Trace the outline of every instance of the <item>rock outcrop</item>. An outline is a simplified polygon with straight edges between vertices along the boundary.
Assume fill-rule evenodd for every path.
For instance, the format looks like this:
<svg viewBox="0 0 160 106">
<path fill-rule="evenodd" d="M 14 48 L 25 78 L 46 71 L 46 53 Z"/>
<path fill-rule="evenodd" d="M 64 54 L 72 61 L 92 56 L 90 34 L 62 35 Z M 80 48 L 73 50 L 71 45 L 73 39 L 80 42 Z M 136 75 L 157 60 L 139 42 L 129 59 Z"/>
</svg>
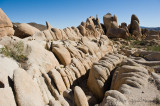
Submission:
<svg viewBox="0 0 160 106">
<path fill-rule="evenodd" d="M 105 96 L 101 104 L 99 105 L 102 106 L 128 106 L 129 105 L 128 102 L 127 98 L 121 93 L 119 91 L 115 90 L 110 90 L 106 92 L 105 95 Z"/>
<path fill-rule="evenodd" d="M 78 27 L 69 27 L 62 29 L 53 28 L 47 21 L 46 24 L 46 28 L 40 31 L 27 24 L 17 24 L 17 27 L 21 32 L 16 36 L 18 30 L 16 29 L 15 36 L 10 37 L 7 30 L 7 36 L 0 37 L 0 105 L 9 106 L 7 105 L 17 106 L 15 105 L 24 106 L 87 106 L 91 105 L 100 106 L 138 106 L 143 104 L 145 106 L 150 105 L 154 105 L 153 100 L 159 92 L 160 86 L 159 84 L 160 80 L 159 76 L 160 64 L 160 52 L 146 51 L 155 44 L 156 50 L 159 50 L 159 46 L 160 44 L 158 40 L 151 41 L 147 40 L 141 36 L 141 30 L 139 26 L 139 19 L 134 15 L 132 15 L 131 23 L 128 27 L 126 23 L 122 23 L 118 26 L 116 14 L 113 16 L 109 13 L 103 17 L 104 25 L 100 23 L 97 15 L 96 18 L 92 17 L 87 18 L 86 22 L 82 22 Z M 10 28 L 12 28 L 8 18 L 4 14 L 0 14 L 4 20 L 2 24 Z M 134 37 L 145 41 L 137 41 L 129 38 Z M 156 31 L 152 33 L 156 35 Z M 111 40 L 108 38 L 115 38 Z M 0 21 L 1 23 L 1 16 Z"/>
<path fill-rule="evenodd" d="M 138 39 L 142 37 L 141 30 L 139 23 L 139 19 L 138 18 L 134 13 L 131 17 L 131 22 L 128 28 L 130 33 L 135 36 L 136 39 Z"/>
<path fill-rule="evenodd" d="M 8 17 L 3 11 L 0 7 L 0 37 L 7 36 L 13 36 L 14 34 L 13 26 L 12 23 Z"/>
<path fill-rule="evenodd" d="M 36 33 L 41 31 L 36 28 L 30 25 L 25 23 L 22 23 L 16 26 L 14 26 L 15 33 L 14 36 L 16 36 L 20 38 L 25 38 L 31 36 L 32 36 Z"/>
<path fill-rule="evenodd" d="M 83 91 L 80 87 L 76 86 L 74 89 L 74 99 L 77 106 L 89 106 L 88 103 L 87 99 Z"/>
<path fill-rule="evenodd" d="M 35 79 L 35 82 L 28 73 L 27 75 L 27 72 L 25 70 L 21 69 L 16 69 L 14 72 L 14 88 L 16 93 L 16 97 L 18 104 L 18 105 L 23 106 L 21 105 L 26 106 L 44 106 L 44 104 L 43 100 L 42 95 L 38 86 Z"/>
<path fill-rule="evenodd" d="M 107 90 L 107 87 L 111 86 L 109 85 L 111 84 L 107 83 L 108 82 L 106 81 L 111 79 L 109 78 L 112 70 L 119 64 L 122 62 L 123 58 L 123 56 L 116 54 L 118 55 L 106 55 L 100 59 L 98 63 L 93 63 L 93 65 L 90 71 L 87 84 L 89 88 L 98 99 L 101 100 L 103 99 L 105 91 Z"/>
<path fill-rule="evenodd" d="M 125 26 L 125 28 L 119 28 L 117 21 L 117 16 L 116 15 L 112 16 L 113 15 L 109 13 L 107 14 L 104 16 L 103 15 L 103 20 L 106 31 L 106 35 L 111 38 L 125 38 L 129 37 L 129 34 Z"/>
</svg>

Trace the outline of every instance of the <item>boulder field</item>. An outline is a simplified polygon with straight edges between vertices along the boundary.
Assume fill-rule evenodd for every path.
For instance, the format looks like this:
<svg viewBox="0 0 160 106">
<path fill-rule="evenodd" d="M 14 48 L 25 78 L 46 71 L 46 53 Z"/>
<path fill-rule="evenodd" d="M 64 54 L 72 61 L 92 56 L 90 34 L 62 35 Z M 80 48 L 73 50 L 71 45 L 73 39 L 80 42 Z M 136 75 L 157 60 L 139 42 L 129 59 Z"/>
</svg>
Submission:
<svg viewBox="0 0 160 106">
<path fill-rule="evenodd" d="M 104 24 L 100 23 L 98 16 L 95 18 L 92 16 L 86 19 L 86 22 L 82 22 L 78 27 L 69 27 L 62 29 L 58 29 L 53 27 L 46 21 L 46 28 L 40 28 L 37 23 L 35 28 L 33 25 L 23 23 L 15 24 L 13 25 L 5 13 L 0 8 L 0 95 L 0 106 L 143 106 L 155 106 L 160 104 L 160 62 L 160 52 L 159 48 L 160 46 L 159 33 L 145 31 L 140 29 L 140 21 L 137 16 L 133 14 L 131 17 L 131 23 L 128 25 L 124 22 L 118 25 L 117 16 L 109 13 L 103 16 L 103 20 Z M 156 36 L 154 40 L 152 40 L 152 36 Z"/>
</svg>

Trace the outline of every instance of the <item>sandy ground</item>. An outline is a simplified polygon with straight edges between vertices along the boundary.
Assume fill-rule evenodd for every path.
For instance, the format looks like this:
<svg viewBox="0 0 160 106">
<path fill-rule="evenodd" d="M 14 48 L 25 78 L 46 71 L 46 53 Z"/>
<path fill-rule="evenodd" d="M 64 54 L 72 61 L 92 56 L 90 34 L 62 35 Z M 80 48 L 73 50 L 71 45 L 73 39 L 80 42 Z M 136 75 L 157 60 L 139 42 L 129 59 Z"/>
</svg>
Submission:
<svg viewBox="0 0 160 106">
<path fill-rule="evenodd" d="M 129 106 L 160 106 L 160 104 L 157 104 L 152 101 L 155 99 L 158 95 L 160 100 L 160 91 L 159 91 L 154 83 L 155 82 L 149 81 L 148 81 L 146 85 L 142 88 L 140 89 L 131 87 L 130 91 L 132 91 L 128 94 L 125 94 L 129 101 Z"/>
</svg>

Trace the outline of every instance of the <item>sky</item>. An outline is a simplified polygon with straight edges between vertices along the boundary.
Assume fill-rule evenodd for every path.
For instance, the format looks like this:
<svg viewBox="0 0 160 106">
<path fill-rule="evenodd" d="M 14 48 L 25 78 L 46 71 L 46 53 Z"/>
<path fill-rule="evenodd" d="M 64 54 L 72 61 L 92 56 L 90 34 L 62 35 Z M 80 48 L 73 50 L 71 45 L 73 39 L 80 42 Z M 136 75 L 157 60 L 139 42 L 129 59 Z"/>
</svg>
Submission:
<svg viewBox="0 0 160 106">
<path fill-rule="evenodd" d="M 66 27 L 77 26 L 83 21 L 85 22 L 88 17 L 92 16 L 96 17 L 96 13 L 97 14 L 99 18 L 101 23 L 103 23 L 103 16 L 108 13 L 115 14 L 117 15 L 118 20 L 118 24 L 122 24 L 120 23 L 125 22 L 128 24 L 130 23 L 131 17 L 132 14 L 136 14 L 138 17 L 140 21 L 140 25 L 142 26 L 149 27 L 160 27 L 160 0 L 0 0 L 0 8 L 5 12 L 12 22 L 13 22 L 25 23 L 34 22 L 45 25 L 46 20 L 47 21 L 54 27 L 62 29 Z"/>
</svg>

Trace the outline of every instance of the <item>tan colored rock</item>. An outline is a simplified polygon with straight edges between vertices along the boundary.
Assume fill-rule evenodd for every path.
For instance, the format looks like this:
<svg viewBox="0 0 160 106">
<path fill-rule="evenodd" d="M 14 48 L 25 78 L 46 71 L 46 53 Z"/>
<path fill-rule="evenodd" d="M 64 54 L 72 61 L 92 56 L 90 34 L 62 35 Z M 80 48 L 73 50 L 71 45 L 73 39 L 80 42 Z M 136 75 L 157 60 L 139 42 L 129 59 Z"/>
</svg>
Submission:
<svg viewBox="0 0 160 106">
<path fill-rule="evenodd" d="M 104 16 L 103 15 L 103 20 L 106 31 L 106 35 L 111 38 L 125 38 L 129 37 L 129 35 L 128 31 L 122 28 L 119 28 L 118 24 L 117 23 L 117 16 L 116 15 L 112 16 L 113 15 L 109 13 L 107 14 Z"/>
<path fill-rule="evenodd" d="M 68 66 L 71 62 L 71 57 L 69 51 L 62 45 L 53 45 L 52 52 L 56 55 L 60 62 L 61 63 L 66 66 L 67 64 Z"/>
<path fill-rule="evenodd" d="M 62 40 L 62 38 L 61 31 L 59 29 L 55 28 L 51 28 L 51 31 L 53 31 L 57 39 L 58 40 Z"/>
<path fill-rule="evenodd" d="M 106 73 L 109 73 L 109 70 L 106 68 L 100 65 L 93 65 L 89 73 L 89 75 L 87 83 L 89 89 L 91 90 L 98 100 L 102 100 L 104 95 L 105 89 L 104 84 L 106 80 L 107 80 L 109 75 Z"/>
<path fill-rule="evenodd" d="M 82 37 L 82 36 L 78 28 L 74 27 L 71 27 L 75 32 L 78 37 Z"/>
<path fill-rule="evenodd" d="M 63 68 L 58 68 L 57 70 L 61 75 L 65 84 L 67 88 L 70 88 L 70 85 L 69 80 L 66 73 L 65 74 L 65 69 Z"/>
<path fill-rule="evenodd" d="M 139 21 L 138 17 L 134 14 L 132 14 L 131 18 L 131 22 L 135 20 L 139 23 Z"/>
<path fill-rule="evenodd" d="M 121 93 L 118 91 L 114 90 L 110 90 L 106 92 L 105 95 L 105 96 L 101 104 L 99 105 L 102 106 L 128 106 L 129 105 L 128 102 L 127 98 Z"/>
<path fill-rule="evenodd" d="M 79 39 L 80 39 L 77 35 L 75 31 L 71 28 L 68 27 L 62 30 L 67 34 L 65 35 L 67 35 L 69 40 L 76 41 Z"/>
<path fill-rule="evenodd" d="M 58 90 L 61 95 L 62 95 L 65 90 L 67 89 L 61 75 L 57 70 L 53 69 L 49 72 L 49 74 L 52 78 L 54 80 L 54 84 L 55 83 Z"/>
<path fill-rule="evenodd" d="M 107 14 L 105 16 L 103 16 L 104 27 L 105 26 L 106 30 L 108 32 L 108 30 L 111 26 L 113 22 L 114 22 L 114 26 L 118 28 L 118 24 L 117 24 L 117 21 L 116 21 L 117 19 L 116 19 L 116 16 L 112 16 L 112 14 L 109 13 Z M 114 21 L 115 21 L 115 22 Z"/>
<path fill-rule="evenodd" d="M 47 40 L 49 41 L 53 40 L 53 36 L 51 34 L 49 30 L 44 30 L 43 32 Z"/>
<path fill-rule="evenodd" d="M 73 58 L 72 61 L 72 63 L 76 66 L 79 71 L 81 75 L 81 76 L 87 73 L 86 72 L 84 65 L 78 60 L 79 59 Z"/>
<path fill-rule="evenodd" d="M 31 38 L 31 39 L 38 41 L 42 42 L 40 41 L 46 41 L 47 39 L 44 33 L 43 32 L 39 32 L 35 33 Z M 31 37 L 26 37 L 29 38 Z M 25 37 L 25 39 L 26 39 L 26 38 Z"/>
<path fill-rule="evenodd" d="M 5 87 L 7 88 L 0 88 L 0 95 L 1 93 L 0 100 L 0 105 L 5 106 L 16 106 L 15 98 L 14 97 L 12 89 L 9 87 Z"/>
<path fill-rule="evenodd" d="M 138 18 L 134 13 L 131 18 L 131 22 L 129 28 L 128 28 L 130 33 L 136 37 L 137 39 L 142 37 L 141 30 L 139 23 L 139 19 Z"/>
<path fill-rule="evenodd" d="M 1 66 L 0 71 L 0 82 L 4 84 L 4 87 L 9 87 L 8 77 L 12 79 L 13 79 L 13 71 L 18 68 L 19 68 L 19 66 L 17 62 L 11 58 L 6 57 L 1 54 L 0 55 L 0 68 Z M 10 67 L 7 67 L 8 66 Z"/>
<path fill-rule="evenodd" d="M 46 25 L 47 29 L 49 29 L 53 28 L 48 21 L 46 21 Z"/>
<path fill-rule="evenodd" d="M 16 97 L 18 105 L 23 106 L 44 106 L 44 102 L 42 96 L 42 95 L 38 86 L 33 80 L 29 74 L 27 74 L 27 72 L 25 70 L 21 69 L 16 69 L 14 72 L 14 88 L 16 93 Z"/>
<path fill-rule="evenodd" d="M 89 106 L 86 95 L 85 94 L 81 88 L 77 86 L 74 88 L 74 99 L 77 106 Z"/>
<path fill-rule="evenodd" d="M 47 50 L 38 43 L 39 42 L 33 41 L 28 41 L 30 42 L 26 42 L 25 47 L 26 47 L 25 49 L 27 56 L 28 60 L 27 60 L 25 65 L 24 63 L 24 68 L 28 70 L 27 71 L 30 75 L 35 76 L 40 76 L 42 72 L 43 73 L 48 73 L 49 71 L 50 70 L 54 68 L 59 65 L 59 63 L 53 54 L 53 53 Z"/>
<path fill-rule="evenodd" d="M 84 26 L 80 25 L 79 27 L 78 25 L 78 28 L 81 34 L 84 36 L 86 35 L 86 30 Z"/>
<path fill-rule="evenodd" d="M 68 37 L 66 33 L 62 30 L 60 30 L 62 35 L 63 40 L 69 39 L 68 38 Z"/>
<path fill-rule="evenodd" d="M 103 99 L 104 95 L 104 94 L 106 90 L 109 86 L 107 85 L 110 83 L 107 83 L 109 79 L 110 75 L 110 72 L 123 60 L 121 56 L 108 54 L 109 55 L 106 55 L 99 60 L 99 62 L 94 62 L 91 69 L 89 73 L 88 82 L 87 80 L 87 85 L 90 90 L 95 95 L 99 102 L 100 101 Z"/>
<path fill-rule="evenodd" d="M 53 99 L 54 98 L 51 93 L 45 81 L 44 77 L 40 76 L 42 77 L 38 77 L 33 80 L 37 80 L 37 82 L 42 93 L 43 101 L 44 99 L 45 104 L 48 104 L 50 99 Z"/>
<path fill-rule="evenodd" d="M 82 58 L 81 53 L 80 55 L 79 50 L 72 45 L 68 45 L 67 48 L 67 49 L 70 53 L 72 57 L 81 58 Z"/>
<path fill-rule="evenodd" d="M 132 87 L 139 88 L 143 87 L 146 83 L 145 81 L 148 81 L 146 80 L 148 77 L 148 72 L 144 67 L 140 66 L 135 66 L 123 65 L 123 66 L 118 68 L 115 72 L 113 76 L 111 87 L 112 90 L 119 90 L 124 93 L 124 92 L 129 89 L 125 88 L 122 88 L 124 89 L 120 88 L 124 86 L 121 86 L 125 84 Z"/>
<path fill-rule="evenodd" d="M 12 23 L 5 13 L 4 13 L 2 9 L 0 7 L 0 37 L 6 36 L 10 36 L 14 35 L 14 32 Z"/>
<path fill-rule="evenodd" d="M 15 36 L 22 38 L 28 37 L 31 36 L 32 36 L 36 33 L 41 31 L 36 28 L 31 26 L 31 25 L 24 23 L 22 23 L 14 27 L 15 31 L 14 37 Z"/>
<path fill-rule="evenodd" d="M 59 101 L 53 100 L 53 99 L 49 101 L 49 106 L 62 106 Z"/>
</svg>

